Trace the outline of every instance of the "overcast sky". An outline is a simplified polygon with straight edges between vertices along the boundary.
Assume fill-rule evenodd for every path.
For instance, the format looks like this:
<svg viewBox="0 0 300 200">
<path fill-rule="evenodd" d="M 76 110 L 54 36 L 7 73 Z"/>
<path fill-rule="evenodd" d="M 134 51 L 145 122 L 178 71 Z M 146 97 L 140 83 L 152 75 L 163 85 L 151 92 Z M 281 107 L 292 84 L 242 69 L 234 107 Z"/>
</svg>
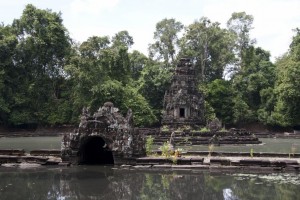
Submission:
<svg viewBox="0 0 300 200">
<path fill-rule="evenodd" d="M 50 9 L 53 11 L 62 13 L 63 23 L 70 33 L 70 36 L 77 41 L 81 42 L 86 40 L 89 36 L 112 36 L 116 33 L 126 29 L 133 38 L 135 43 L 132 48 L 140 51 L 147 55 L 147 50 L 148 44 L 152 42 L 156 23 L 165 18 L 174 18 L 186 25 L 193 23 L 193 21 L 202 17 L 207 17 L 212 21 L 221 23 L 222 27 L 225 27 L 226 22 L 231 16 L 232 12 L 240 12 L 244 11 L 254 17 L 253 29 L 251 33 L 251 38 L 258 40 L 256 46 L 259 46 L 271 53 L 273 60 L 287 51 L 292 38 L 295 33 L 291 30 L 300 27 L 300 0 L 0 0 L 0 21 L 6 25 L 12 23 L 13 19 L 20 17 L 26 5 L 30 3 L 41 9 Z"/>
</svg>

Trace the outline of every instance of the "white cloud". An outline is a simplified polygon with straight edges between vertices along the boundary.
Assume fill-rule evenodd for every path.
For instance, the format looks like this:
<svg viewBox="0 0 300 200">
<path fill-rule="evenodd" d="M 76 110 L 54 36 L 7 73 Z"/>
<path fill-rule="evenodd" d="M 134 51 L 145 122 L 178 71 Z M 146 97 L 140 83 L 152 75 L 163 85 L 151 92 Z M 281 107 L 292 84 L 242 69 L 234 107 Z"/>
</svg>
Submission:
<svg viewBox="0 0 300 200">
<path fill-rule="evenodd" d="M 71 10 L 74 12 L 78 13 L 83 12 L 96 14 L 103 10 L 109 10 L 115 7 L 119 2 L 119 0 L 74 0 L 71 4 Z"/>
</svg>

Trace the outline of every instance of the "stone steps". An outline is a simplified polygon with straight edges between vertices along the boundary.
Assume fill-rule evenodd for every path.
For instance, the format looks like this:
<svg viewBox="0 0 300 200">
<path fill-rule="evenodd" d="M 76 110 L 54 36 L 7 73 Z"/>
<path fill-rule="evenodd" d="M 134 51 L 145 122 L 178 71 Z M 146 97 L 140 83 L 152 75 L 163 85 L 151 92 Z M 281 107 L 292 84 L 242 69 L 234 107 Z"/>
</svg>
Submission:
<svg viewBox="0 0 300 200">
<path fill-rule="evenodd" d="M 224 144 L 260 144 L 261 142 L 257 137 L 253 136 L 253 134 L 249 132 L 202 132 L 184 131 L 179 132 L 175 132 L 175 136 L 173 139 L 176 145 L 206 145 L 211 143 Z M 141 133 L 142 133 L 146 136 L 151 136 L 154 138 L 153 142 L 157 145 L 161 145 L 165 142 L 169 141 L 172 133 L 168 131 L 163 132 L 158 129 L 140 129 Z"/>
</svg>

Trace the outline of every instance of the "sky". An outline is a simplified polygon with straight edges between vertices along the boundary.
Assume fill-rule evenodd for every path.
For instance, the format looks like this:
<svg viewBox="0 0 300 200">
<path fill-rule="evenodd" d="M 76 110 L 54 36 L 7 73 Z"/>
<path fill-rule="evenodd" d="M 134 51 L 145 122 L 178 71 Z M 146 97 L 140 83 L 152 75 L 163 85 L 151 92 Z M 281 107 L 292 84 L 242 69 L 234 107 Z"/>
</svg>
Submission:
<svg viewBox="0 0 300 200">
<path fill-rule="evenodd" d="M 254 17 L 253 28 L 250 36 L 257 41 L 256 45 L 270 52 L 273 61 L 287 51 L 294 35 L 293 29 L 300 28 L 300 0 L 0 0 L 0 21 L 7 25 L 12 23 L 14 19 L 20 18 L 24 9 L 27 4 L 32 4 L 38 8 L 43 9 L 49 9 L 55 12 L 61 12 L 64 25 L 70 33 L 71 38 L 78 42 L 82 42 L 93 36 L 112 36 L 120 31 L 127 30 L 133 38 L 134 42 L 131 50 L 137 50 L 148 56 L 147 48 L 149 44 L 153 42 L 153 34 L 155 30 L 155 24 L 165 18 L 173 18 L 187 26 L 202 17 L 208 17 L 211 21 L 221 23 L 221 27 L 225 28 L 228 20 L 233 12 L 245 12 Z"/>
</svg>

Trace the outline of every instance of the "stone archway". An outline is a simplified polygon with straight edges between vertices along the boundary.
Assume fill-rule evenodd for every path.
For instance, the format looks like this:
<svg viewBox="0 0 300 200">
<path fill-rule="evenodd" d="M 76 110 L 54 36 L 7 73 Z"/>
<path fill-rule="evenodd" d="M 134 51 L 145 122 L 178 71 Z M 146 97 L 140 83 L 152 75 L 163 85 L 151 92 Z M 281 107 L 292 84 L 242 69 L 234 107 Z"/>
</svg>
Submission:
<svg viewBox="0 0 300 200">
<path fill-rule="evenodd" d="M 91 136 L 87 138 L 86 138 L 84 142 L 81 145 L 79 149 L 79 164 L 101 165 L 102 164 L 114 164 L 114 161 L 112 152 L 108 147 L 103 138 L 98 136 Z"/>
<path fill-rule="evenodd" d="M 134 128 L 132 111 L 129 109 L 127 113 L 126 118 L 122 116 L 117 108 L 113 106 L 113 103 L 107 102 L 93 114 L 89 113 L 89 109 L 84 108 L 80 119 L 80 123 L 78 129 L 71 133 L 65 134 L 62 140 L 62 161 L 74 164 L 121 164 L 134 162 L 134 158 L 136 157 L 145 155 L 145 140 L 144 136 L 140 135 L 138 130 Z"/>
</svg>

